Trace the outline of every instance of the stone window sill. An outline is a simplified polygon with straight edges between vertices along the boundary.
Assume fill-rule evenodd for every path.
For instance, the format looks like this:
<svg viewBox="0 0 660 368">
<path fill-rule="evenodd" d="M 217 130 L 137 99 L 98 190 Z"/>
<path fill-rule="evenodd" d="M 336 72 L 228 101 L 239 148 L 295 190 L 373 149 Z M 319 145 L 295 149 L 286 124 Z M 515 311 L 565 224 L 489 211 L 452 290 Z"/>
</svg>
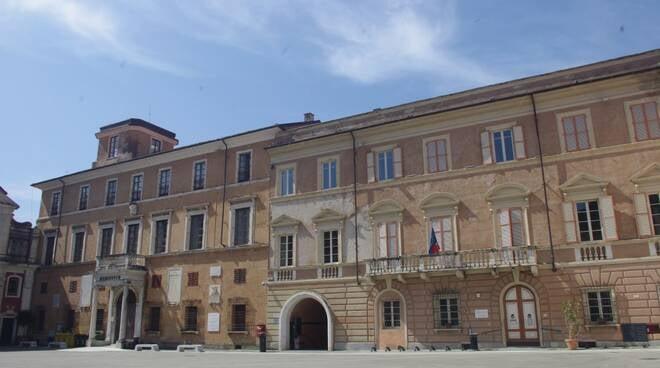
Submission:
<svg viewBox="0 0 660 368">
<path fill-rule="evenodd" d="M 181 334 L 188 334 L 199 335 L 199 331 L 197 330 L 183 330 L 182 329 Z"/>
</svg>

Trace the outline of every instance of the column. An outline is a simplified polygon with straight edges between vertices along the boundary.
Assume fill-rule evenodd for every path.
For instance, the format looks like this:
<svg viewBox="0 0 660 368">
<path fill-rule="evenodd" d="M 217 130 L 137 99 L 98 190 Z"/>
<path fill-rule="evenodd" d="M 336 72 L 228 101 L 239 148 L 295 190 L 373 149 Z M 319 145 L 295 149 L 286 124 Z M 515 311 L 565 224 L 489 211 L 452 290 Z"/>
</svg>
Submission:
<svg viewBox="0 0 660 368">
<path fill-rule="evenodd" d="M 128 286 L 124 284 L 122 294 L 121 314 L 120 318 L 121 318 L 120 322 L 119 337 L 118 342 L 125 340 L 126 335 L 127 313 L 128 288 Z"/>
<path fill-rule="evenodd" d="M 92 342 L 96 334 L 96 325 L 97 303 L 97 290 L 94 285 L 92 288 L 92 293 L 91 308 L 90 317 L 89 336 L 87 342 L 87 346 L 92 346 Z"/>
<path fill-rule="evenodd" d="M 138 294 L 138 300 L 136 304 L 135 319 L 134 333 L 134 337 L 141 337 L 141 326 L 143 310 L 144 293 L 144 289 L 140 289 L 139 293 Z"/>
<path fill-rule="evenodd" d="M 114 288 L 110 287 L 109 297 L 108 302 L 108 316 L 106 332 L 106 337 L 105 341 L 112 344 L 113 329 L 115 316 L 114 315 L 115 311 L 114 310 Z"/>
</svg>

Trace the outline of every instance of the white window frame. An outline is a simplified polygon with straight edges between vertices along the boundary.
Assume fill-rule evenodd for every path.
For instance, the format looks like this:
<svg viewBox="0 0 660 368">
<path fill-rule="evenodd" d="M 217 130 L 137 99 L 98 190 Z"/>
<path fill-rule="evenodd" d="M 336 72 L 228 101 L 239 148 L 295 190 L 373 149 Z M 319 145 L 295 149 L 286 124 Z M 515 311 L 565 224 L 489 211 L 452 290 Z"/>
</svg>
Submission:
<svg viewBox="0 0 660 368">
<path fill-rule="evenodd" d="M 115 136 L 110 136 L 108 142 L 108 154 L 106 158 L 111 159 L 115 158 L 119 156 L 119 135 L 113 135 Z M 114 144 L 114 150 L 112 144 L 114 138 Z"/>
<path fill-rule="evenodd" d="M 14 274 L 7 277 L 7 278 L 5 286 L 8 286 L 9 282 L 10 279 L 15 278 L 19 280 L 18 287 L 17 289 L 18 295 L 9 295 L 9 289 L 10 288 L 6 287 L 4 295 L 5 298 L 20 298 L 22 295 L 23 278 L 21 276 L 17 275 Z"/>
<path fill-rule="evenodd" d="M 72 237 L 70 247 L 71 250 L 69 260 L 70 263 L 75 263 L 73 262 L 79 263 L 74 260 L 75 254 L 75 239 L 77 234 L 82 232 L 84 234 L 83 239 L 81 260 L 78 262 L 81 263 L 85 261 L 85 253 L 87 237 L 87 232 L 85 226 L 72 226 Z"/>
<path fill-rule="evenodd" d="M 115 177 L 116 178 L 110 178 L 106 180 L 106 184 L 105 189 L 103 201 L 104 207 L 112 206 L 116 206 L 118 203 L 119 184 L 119 180 Z M 113 181 L 114 181 L 116 182 L 115 187 L 115 194 L 114 203 L 109 205 L 107 203 L 108 194 L 109 190 L 109 183 Z"/>
<path fill-rule="evenodd" d="M 497 248 L 501 249 L 520 246 L 527 246 L 531 245 L 529 230 L 528 207 L 517 205 L 513 205 L 511 206 L 499 207 L 493 210 L 494 229 Z M 513 239 L 513 231 L 511 211 L 517 209 L 521 210 L 521 214 L 523 237 L 524 244 L 519 245 L 515 245 Z M 507 211 L 509 218 L 509 225 L 511 236 L 511 245 L 506 247 L 503 246 L 502 227 L 499 216 L 501 211 Z"/>
<path fill-rule="evenodd" d="M 342 255 L 343 241 L 343 232 L 341 227 L 334 226 L 328 225 L 330 226 L 320 226 L 317 233 L 318 235 L 319 255 L 320 259 L 319 258 L 318 264 L 323 265 L 338 265 L 343 263 Z M 325 258 L 324 235 L 327 232 L 331 232 L 333 231 L 337 231 L 337 262 L 325 262 Z"/>
<path fill-rule="evenodd" d="M 90 184 L 84 184 L 79 187 L 78 205 L 77 208 L 80 211 L 87 210 L 90 208 L 89 205 L 89 201 L 91 192 L 91 188 Z M 82 197 L 82 193 L 84 188 L 87 188 L 87 194 L 85 210 L 80 208 L 82 203 L 81 201 Z"/>
<path fill-rule="evenodd" d="M 171 213 L 165 213 L 167 214 L 152 215 L 151 222 L 150 247 L 149 255 L 167 254 L 169 251 L 170 238 L 171 228 Z M 167 220 L 165 251 L 162 253 L 155 253 L 156 242 L 156 238 L 157 232 L 156 223 L 162 220 Z"/>
<path fill-rule="evenodd" d="M 172 195 L 172 168 L 170 167 L 163 167 L 158 170 L 158 173 L 156 185 L 156 197 L 159 198 L 166 197 Z M 165 195 L 160 195 L 160 184 L 161 174 L 163 171 L 167 171 L 168 169 L 170 173 L 168 180 L 168 193 Z"/>
<path fill-rule="evenodd" d="M 152 154 L 162 152 L 162 140 L 155 138 L 152 137 L 151 139 L 150 146 L 150 154 Z M 154 142 L 158 142 L 159 150 L 157 151 L 154 150 Z"/>
<path fill-rule="evenodd" d="M 395 171 L 395 167 L 394 149 L 397 147 L 393 146 L 382 147 L 376 148 L 372 150 L 374 157 L 374 162 L 375 182 L 388 182 L 396 179 Z M 379 156 L 381 153 L 385 154 L 389 151 L 391 151 L 392 160 L 391 164 L 392 168 L 391 177 L 386 178 L 382 179 L 380 177 L 380 173 Z"/>
<path fill-rule="evenodd" d="M 290 164 L 278 166 L 276 172 L 276 178 L 277 194 L 281 197 L 292 196 L 296 194 L 297 185 L 296 184 L 296 178 L 297 166 L 294 162 L 294 164 Z M 291 193 L 284 194 L 282 191 L 281 180 L 281 176 L 283 171 L 292 169 L 292 182 L 293 184 L 291 189 Z"/>
<path fill-rule="evenodd" d="M 229 241 L 230 247 L 243 247 L 251 245 L 254 243 L 254 234 L 255 212 L 255 203 L 254 198 L 253 200 L 232 204 L 230 207 L 229 232 Z M 248 239 L 248 243 L 241 245 L 235 245 L 234 240 L 234 234 L 235 212 L 238 209 L 242 209 L 244 208 L 250 208 L 249 224 Z"/>
<path fill-rule="evenodd" d="M 376 224 L 376 233 L 374 237 L 376 244 L 376 248 L 380 253 L 380 227 L 385 225 L 386 235 L 386 243 L 385 248 L 387 253 L 389 246 L 387 242 L 387 228 L 389 223 L 396 223 L 397 227 L 397 255 L 379 254 L 379 258 L 389 258 L 398 257 L 402 256 L 402 232 L 402 225 L 400 219 L 393 219 L 391 220 L 383 220 Z"/>
<path fill-rule="evenodd" d="M 187 209 L 186 214 L 185 235 L 184 240 L 185 242 L 182 248 L 186 251 L 198 251 L 203 250 L 207 248 L 208 219 L 208 210 L 206 206 L 199 207 L 191 208 Z M 203 229 L 202 236 L 202 248 L 193 250 L 189 249 L 190 235 L 190 222 L 191 216 L 200 215 L 204 215 Z M 168 227 L 171 225 L 168 221 Z"/>
<path fill-rule="evenodd" d="M 585 316 L 585 321 L 587 326 L 598 326 L 601 324 L 596 324 L 591 321 L 591 316 L 590 312 L 589 303 L 588 293 L 593 292 L 599 293 L 607 290 L 610 294 L 610 298 L 612 311 L 612 320 L 603 325 L 613 325 L 618 323 L 618 315 L 617 310 L 616 295 L 615 291 L 613 287 L 597 287 L 595 288 L 587 288 L 583 289 L 584 306 Z M 602 317 L 602 303 L 599 302 L 599 313 Z M 600 302 L 600 295 L 599 300 Z"/>
<path fill-rule="evenodd" d="M 429 174 L 436 174 L 444 172 L 452 171 L 452 165 L 451 146 L 449 133 L 445 135 L 443 135 L 425 138 L 422 141 L 422 152 L 424 168 L 424 173 Z M 440 139 L 445 141 L 447 167 L 448 168 L 444 171 L 429 172 L 428 161 L 427 144 L 431 142 L 439 141 Z"/>
<path fill-rule="evenodd" d="M 589 108 L 584 109 L 574 110 L 554 114 L 556 115 L 557 129 L 562 153 L 574 152 L 590 150 L 590 149 L 597 148 L 592 120 L 591 112 Z M 565 140 L 565 136 L 563 120 L 565 118 L 578 116 L 579 115 L 585 115 L 586 124 L 589 141 L 589 148 L 585 149 L 580 149 L 578 144 L 578 148 L 572 151 L 567 151 L 567 143 Z M 576 135 L 577 138 L 577 132 Z"/>
<path fill-rule="evenodd" d="M 51 216 L 59 216 L 62 212 L 62 191 L 60 190 L 56 190 L 58 191 L 53 191 L 51 194 L 51 200 L 50 205 L 48 209 L 48 215 Z M 57 209 L 57 213 L 53 214 L 52 212 L 53 206 L 53 202 L 55 201 L 55 197 L 56 193 L 58 196 Z"/>
<path fill-rule="evenodd" d="M 110 252 L 109 255 L 113 255 L 114 254 L 116 231 L 116 227 L 114 222 L 107 223 L 99 223 L 98 227 L 97 248 L 96 255 L 97 257 L 101 256 L 102 237 L 102 233 L 104 229 L 111 228 L 113 230 L 111 238 Z"/>
<path fill-rule="evenodd" d="M 457 230 L 457 223 L 456 219 L 457 215 L 454 213 L 448 213 L 446 214 L 438 215 L 428 218 L 426 222 L 427 226 L 426 237 L 427 235 L 427 242 L 426 244 L 430 246 L 431 234 L 431 229 L 435 230 L 432 225 L 434 220 L 444 218 L 449 218 L 451 223 L 452 241 L 452 249 L 444 249 L 441 251 L 458 251 Z M 442 241 L 436 234 L 436 238 L 441 245 Z"/>
<path fill-rule="evenodd" d="M 515 139 L 513 125 L 509 127 L 501 127 L 503 128 L 489 130 L 490 134 L 491 147 L 492 157 L 493 163 L 498 164 L 503 164 L 515 161 L 518 159 L 516 158 Z M 495 139 L 494 135 L 498 132 L 502 134 L 502 140 L 503 144 L 502 147 L 505 151 L 503 152 L 503 156 L 505 160 L 498 162 L 497 160 L 497 156 L 495 144 Z M 506 149 L 504 145 L 504 141 L 503 132 L 507 130 L 511 132 L 511 136 L 512 152 L 513 156 L 511 160 L 506 160 L 506 154 Z"/>
<path fill-rule="evenodd" d="M 248 183 L 252 182 L 254 179 L 253 175 L 254 157 L 253 149 L 249 149 L 236 152 L 235 163 L 235 183 L 239 184 Z M 250 155 L 249 180 L 240 182 L 239 181 L 240 158 L 241 154 L 245 154 L 247 153 L 251 154 Z"/>
<path fill-rule="evenodd" d="M 123 234 L 123 254 L 127 254 L 128 246 L 128 226 L 138 224 L 138 234 L 136 254 L 139 255 L 141 254 L 141 248 L 142 234 L 143 228 L 141 218 L 135 218 L 133 219 L 129 219 L 125 220 L 123 225 L 124 229 Z"/>
<path fill-rule="evenodd" d="M 291 232 L 289 233 L 280 233 L 275 235 L 278 247 L 277 260 L 276 264 L 278 269 L 292 268 L 296 267 L 296 233 Z M 292 260 L 290 265 L 281 266 L 281 252 L 282 248 L 281 237 L 287 237 L 292 236 Z"/>
<path fill-rule="evenodd" d="M 200 159 L 202 160 L 197 160 L 193 162 L 192 167 L 191 187 L 191 191 L 198 191 L 202 190 L 207 189 L 208 168 L 207 159 Z M 202 187 L 203 188 L 195 189 L 195 168 L 198 163 L 203 163 L 204 165 L 204 177 Z"/>
<path fill-rule="evenodd" d="M 130 183 L 129 202 L 138 202 L 142 200 L 144 196 L 145 180 L 144 174 L 145 173 L 141 172 L 140 173 L 136 173 L 132 175 L 131 174 Z M 140 177 L 141 175 L 141 187 L 139 199 L 135 200 L 133 200 L 134 185 L 134 178 L 136 177 Z"/>
<path fill-rule="evenodd" d="M 318 181 L 318 190 L 332 190 L 340 187 L 340 159 L 339 155 L 335 155 L 331 156 L 327 156 L 322 158 L 317 159 Z M 324 179 L 323 168 L 324 164 L 333 162 L 331 161 L 335 161 L 336 168 L 335 175 L 336 186 L 334 187 L 324 188 Z"/>
<path fill-rule="evenodd" d="M 652 141 L 659 138 L 651 138 L 644 140 L 637 140 L 636 135 L 634 123 L 631 108 L 634 105 L 641 104 L 649 102 L 656 102 L 656 109 L 660 115 L 660 96 L 651 96 L 653 97 L 648 97 L 624 102 L 624 107 L 630 139 L 631 143 L 639 142 Z"/>
</svg>

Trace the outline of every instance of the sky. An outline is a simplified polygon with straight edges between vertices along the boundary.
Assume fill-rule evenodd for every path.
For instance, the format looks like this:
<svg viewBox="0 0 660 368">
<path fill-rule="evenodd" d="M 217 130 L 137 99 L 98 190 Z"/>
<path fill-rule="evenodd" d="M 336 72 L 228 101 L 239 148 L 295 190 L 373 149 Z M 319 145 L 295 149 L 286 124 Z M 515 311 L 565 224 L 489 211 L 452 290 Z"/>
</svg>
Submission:
<svg viewBox="0 0 660 368">
<path fill-rule="evenodd" d="M 476 87 L 649 50 L 660 47 L 660 1 L 564 1 L 444 1 L 236 0 L 124 0 L 98 1 L 44 0 L 0 0 L 0 184 L 21 207 L 15 214 L 18 221 L 36 221 L 41 191 L 30 187 L 31 183 L 90 168 L 98 150 L 94 134 L 101 126 L 133 117 L 142 118 L 175 132 L 181 146 L 278 123 L 301 121 L 305 112 L 312 112 L 323 121 Z"/>
</svg>

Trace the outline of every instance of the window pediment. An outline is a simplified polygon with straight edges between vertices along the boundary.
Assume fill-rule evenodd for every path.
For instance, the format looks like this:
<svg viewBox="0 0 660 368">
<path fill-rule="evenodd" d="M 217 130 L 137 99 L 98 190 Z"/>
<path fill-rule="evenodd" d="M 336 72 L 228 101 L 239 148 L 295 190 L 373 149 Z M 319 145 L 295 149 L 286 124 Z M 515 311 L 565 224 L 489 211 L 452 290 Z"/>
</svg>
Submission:
<svg viewBox="0 0 660 368">
<path fill-rule="evenodd" d="M 576 175 L 561 185 L 559 187 L 562 193 L 566 199 L 576 200 L 594 198 L 600 197 L 606 190 L 608 183 L 607 181 L 599 177 L 585 173 L 581 173 Z"/>
<path fill-rule="evenodd" d="M 530 190 L 522 184 L 512 183 L 507 183 L 505 184 L 500 184 L 493 187 L 486 193 L 486 200 L 489 204 L 491 210 L 500 208 L 517 207 L 528 207 L 528 197 L 530 193 Z"/>
<path fill-rule="evenodd" d="M 292 227 L 300 225 L 300 221 L 291 217 L 287 215 L 281 215 L 272 221 L 271 225 L 273 228 L 282 227 Z"/>
<path fill-rule="evenodd" d="M 345 216 L 338 212 L 327 208 L 323 208 L 319 213 L 312 217 L 312 221 L 314 224 L 318 224 L 332 222 L 339 222 L 344 220 Z"/>
<path fill-rule="evenodd" d="M 372 224 L 378 223 L 386 221 L 402 221 L 403 213 L 403 207 L 397 202 L 390 199 L 386 199 L 378 202 L 371 206 L 369 210 L 369 216 L 371 220 Z"/>
<path fill-rule="evenodd" d="M 634 183 L 637 190 L 643 192 L 656 191 L 660 191 L 660 163 L 654 163 L 647 166 L 636 173 L 629 179 Z"/>
<path fill-rule="evenodd" d="M 454 215 L 458 210 L 459 200 L 451 193 L 442 192 L 440 193 L 433 193 L 424 198 L 421 202 L 420 207 L 424 212 L 426 218 L 429 218 L 444 215 Z"/>
</svg>

